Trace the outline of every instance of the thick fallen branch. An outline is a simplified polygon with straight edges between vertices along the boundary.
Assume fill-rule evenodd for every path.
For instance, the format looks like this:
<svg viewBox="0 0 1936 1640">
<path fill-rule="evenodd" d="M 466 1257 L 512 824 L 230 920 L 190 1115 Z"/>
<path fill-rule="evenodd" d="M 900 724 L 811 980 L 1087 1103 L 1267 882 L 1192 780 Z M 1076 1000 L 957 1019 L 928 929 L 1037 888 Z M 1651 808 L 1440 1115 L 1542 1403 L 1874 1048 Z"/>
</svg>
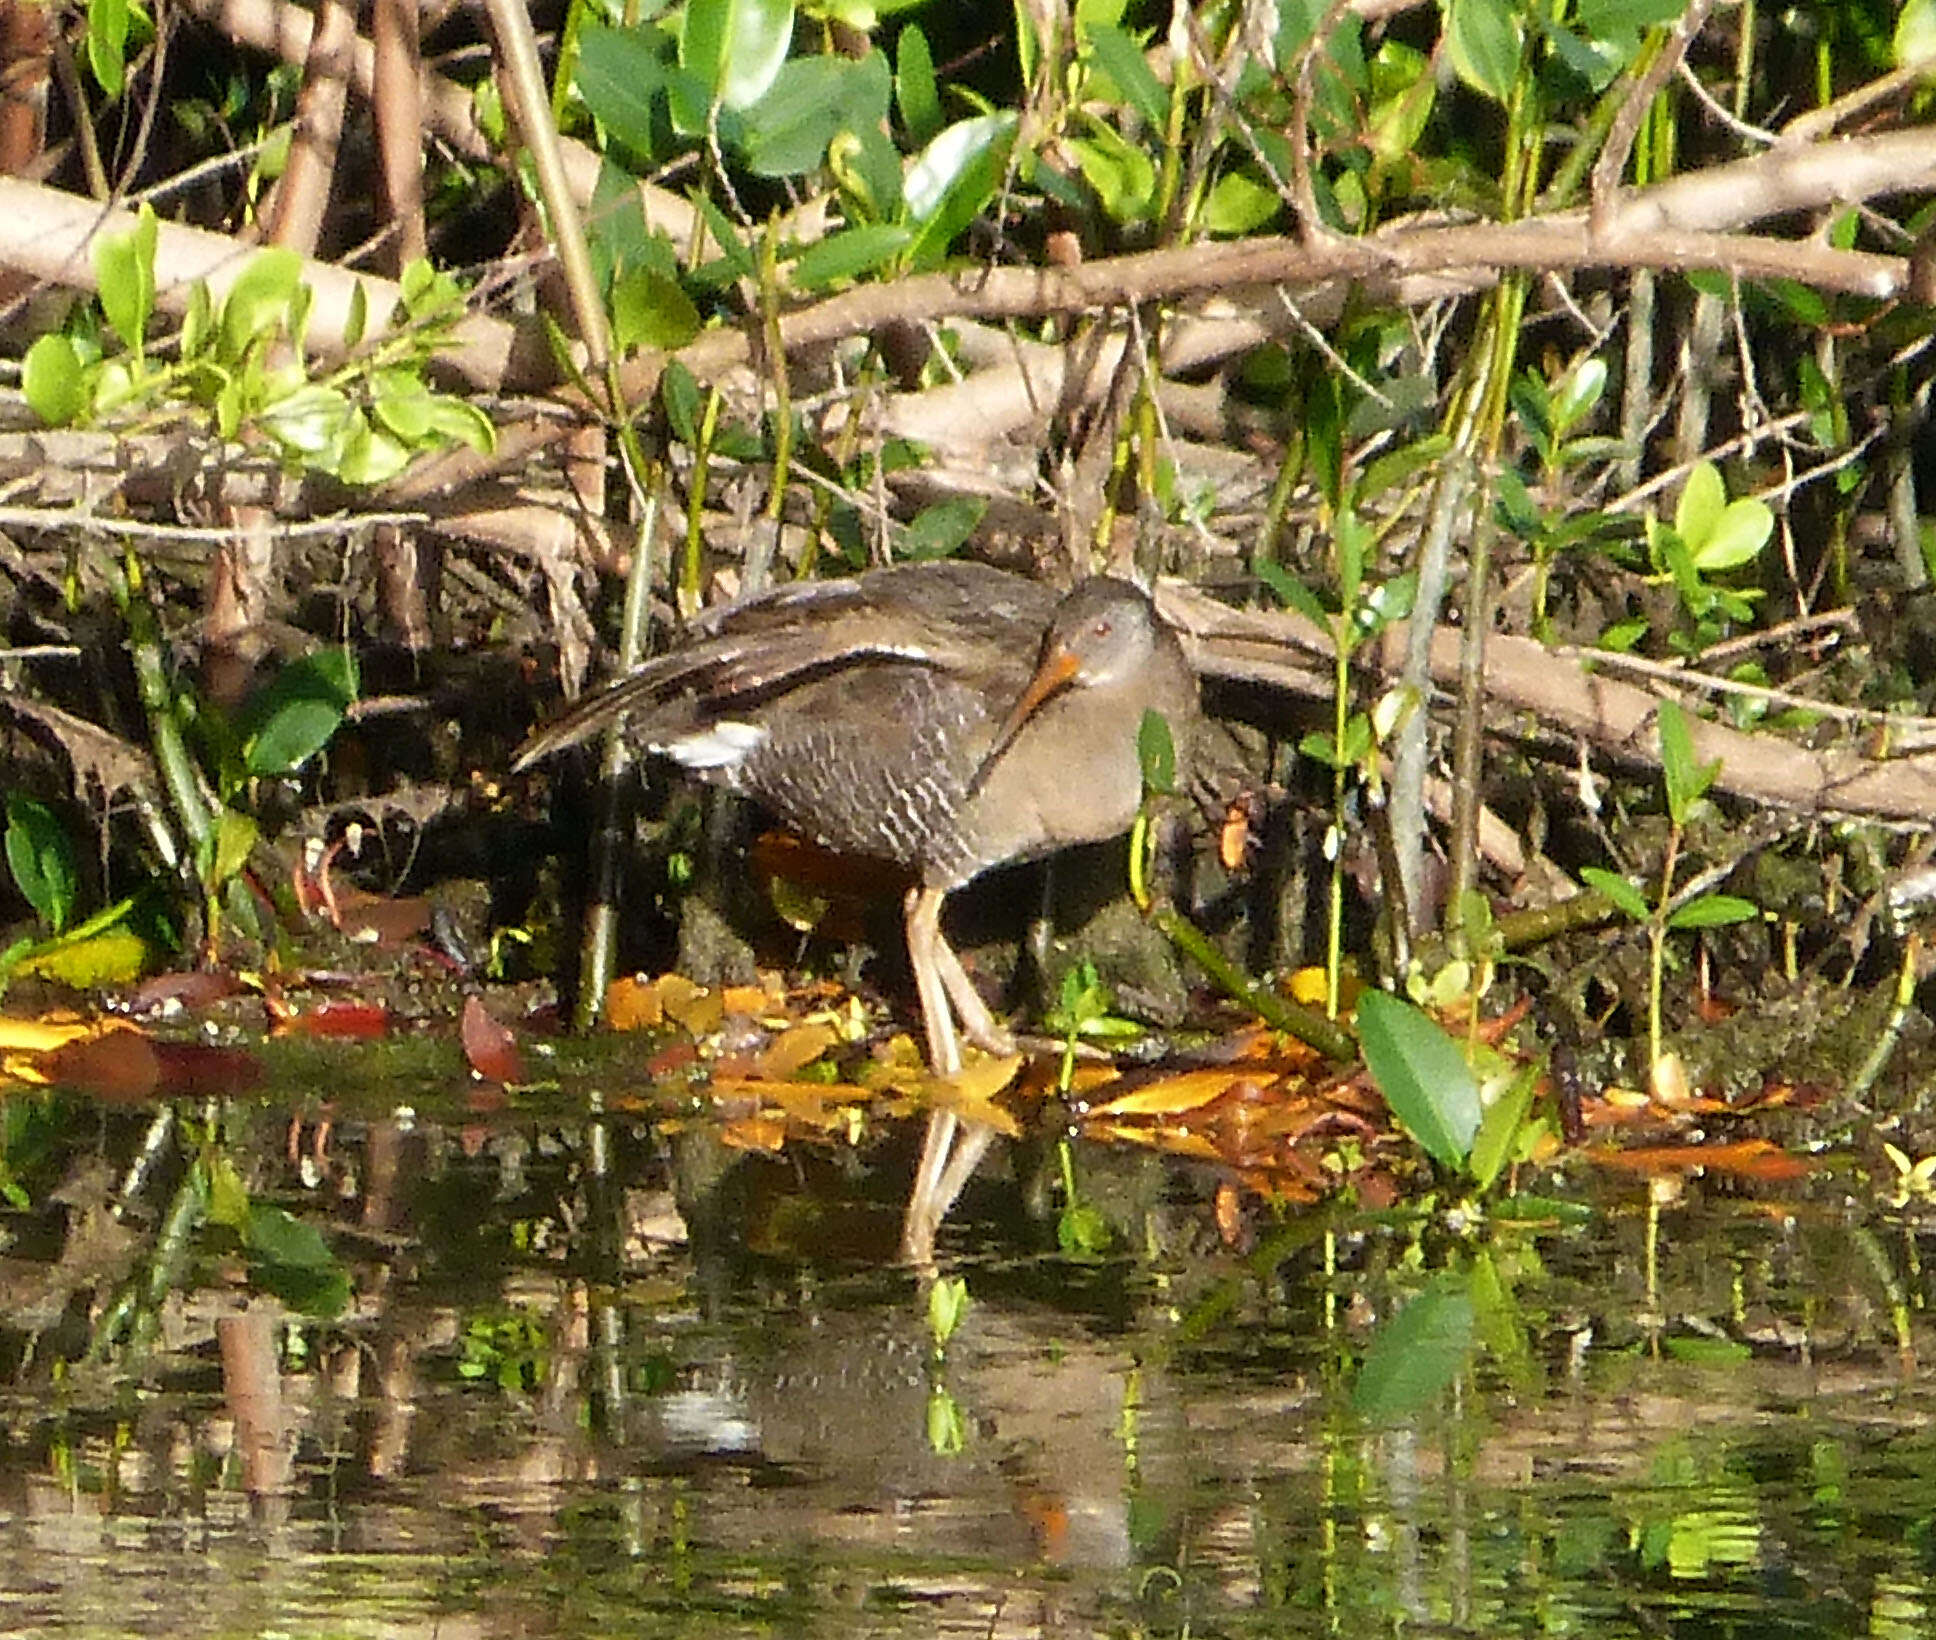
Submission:
<svg viewBox="0 0 1936 1640">
<path fill-rule="evenodd" d="M 1878 760 L 1846 747 L 1808 748 L 1767 733 L 1749 733 L 1690 715 L 1689 727 L 1697 759 L 1721 762 L 1715 789 L 1766 806 L 1818 818 L 1856 816 L 1927 824 L 1936 813 L 1936 752 Z M 1589 652 L 1557 652 L 1529 638 L 1493 634 L 1487 646 L 1486 695 L 1493 708 L 1525 714 L 1546 731 L 1572 736 L 1629 766 L 1659 768 L 1656 716 L 1663 695 L 1594 671 Z M 1206 675 L 1272 684 L 1304 697 L 1326 699 L 1330 686 L 1330 639 L 1313 623 L 1297 613 L 1236 610 L 1178 582 L 1159 587 L 1158 607 L 1185 636 L 1194 664 Z M 1430 651 L 1431 679 L 1450 693 L 1458 688 L 1460 633 L 1444 627 L 1433 634 Z M 1395 626 L 1364 660 L 1394 679 L 1404 666 L 1405 628 Z"/>
</svg>

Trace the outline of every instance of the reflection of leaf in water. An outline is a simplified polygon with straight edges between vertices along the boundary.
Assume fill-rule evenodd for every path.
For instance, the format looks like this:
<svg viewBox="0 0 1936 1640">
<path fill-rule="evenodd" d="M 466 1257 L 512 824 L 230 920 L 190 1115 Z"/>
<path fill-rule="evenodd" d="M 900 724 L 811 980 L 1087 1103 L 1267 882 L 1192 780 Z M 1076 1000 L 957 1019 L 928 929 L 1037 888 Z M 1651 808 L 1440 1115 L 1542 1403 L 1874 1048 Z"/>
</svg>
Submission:
<svg viewBox="0 0 1936 1640">
<path fill-rule="evenodd" d="M 1447 1271 L 1435 1276 L 1414 1298 L 1381 1325 L 1369 1343 L 1353 1394 L 1353 1406 L 1372 1427 L 1390 1427 L 1426 1410 L 1466 1367 L 1474 1352 L 1476 1314 L 1467 1274 Z"/>
</svg>

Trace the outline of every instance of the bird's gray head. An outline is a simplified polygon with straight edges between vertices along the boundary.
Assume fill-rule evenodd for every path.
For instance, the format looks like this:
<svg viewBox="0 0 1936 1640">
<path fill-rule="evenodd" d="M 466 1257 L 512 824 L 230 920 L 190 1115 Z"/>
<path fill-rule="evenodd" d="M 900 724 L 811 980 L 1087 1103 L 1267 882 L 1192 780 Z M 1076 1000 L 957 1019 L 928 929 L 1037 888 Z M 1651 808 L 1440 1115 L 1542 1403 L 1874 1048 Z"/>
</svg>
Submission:
<svg viewBox="0 0 1936 1640">
<path fill-rule="evenodd" d="M 1043 641 L 1043 659 L 1060 656 L 1063 680 L 1070 687 L 1089 687 L 1112 684 L 1137 675 L 1147 667 L 1157 645 L 1157 618 L 1147 595 L 1130 581 L 1099 575 L 1082 582 L 1059 602 Z"/>
</svg>

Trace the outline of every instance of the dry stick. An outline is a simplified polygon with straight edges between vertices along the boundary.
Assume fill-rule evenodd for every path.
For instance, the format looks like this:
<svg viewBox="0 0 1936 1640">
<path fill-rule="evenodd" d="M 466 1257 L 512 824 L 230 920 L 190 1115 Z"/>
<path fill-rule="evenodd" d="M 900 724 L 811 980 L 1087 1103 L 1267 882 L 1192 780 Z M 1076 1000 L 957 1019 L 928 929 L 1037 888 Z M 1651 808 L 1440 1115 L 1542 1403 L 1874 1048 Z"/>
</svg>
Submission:
<svg viewBox="0 0 1936 1640">
<path fill-rule="evenodd" d="M 1620 436 L 1624 451 L 1613 467 L 1612 481 L 1616 491 L 1630 492 L 1639 484 L 1646 433 L 1654 418 L 1652 387 L 1655 297 L 1655 273 L 1650 269 L 1636 269 L 1632 276 L 1625 327 L 1620 415 Z"/>
<path fill-rule="evenodd" d="M 929 275 L 838 295 L 781 321 L 787 350 L 837 340 L 890 323 L 934 316 L 1016 318 L 1221 291 L 1247 297 L 1243 288 L 1361 280 L 1376 298 L 1410 299 L 1408 280 L 1454 272 L 1610 266 L 1724 270 L 1742 276 L 1794 278 L 1821 288 L 1886 300 L 1905 289 L 1910 264 L 1902 258 L 1681 226 L 1906 190 L 1936 182 L 1936 131 L 1920 129 L 1837 143 L 1832 154 L 1778 150 L 1624 197 L 1596 244 L 1582 215 L 1529 219 L 1515 225 L 1401 229 L 1366 241 L 1329 240 L 1312 247 L 1287 239 L 1263 239 L 1142 253 L 1064 269 L 985 269 L 969 275 Z M 123 213 L 97 211 L 53 190 L 0 178 L 0 261 L 62 285 L 92 285 L 85 245 L 97 228 L 124 233 L 131 225 Z M 443 363 L 484 389 L 540 380 L 550 362 L 539 335 L 475 316 Z M 495 459 L 467 453 L 421 463 L 390 492 L 401 499 L 429 496 L 513 466 L 567 435 L 566 426 L 522 423 L 505 428 Z M 241 264 L 232 241 L 163 223 L 156 285 L 164 310 L 180 311 L 189 280 L 208 275 L 219 293 Z M 303 274 L 318 296 L 310 334 L 319 348 L 339 347 L 356 280 L 326 265 L 310 264 Z M 746 365 L 752 353 L 747 335 L 722 329 L 703 336 L 678 355 L 702 382 Z M 621 375 L 625 395 L 634 402 L 652 389 L 665 359 L 638 360 Z M 386 313 L 395 293 L 369 281 L 370 311 Z"/>
<path fill-rule="evenodd" d="M 1859 815 L 1923 826 L 1936 811 L 1936 752 L 1879 760 L 1847 747 L 1812 748 L 1696 718 L 1687 724 L 1698 761 L 1721 763 L 1714 789 L 1766 806 L 1816 816 Z M 1552 732 L 1581 739 L 1632 767 L 1657 769 L 1656 693 L 1600 674 L 1528 638 L 1494 633 L 1488 648 L 1487 695 L 1495 707 L 1528 715 Z M 1329 684 L 1315 680 L 1309 657 L 1328 658 L 1331 638 L 1321 627 L 1292 612 L 1239 611 L 1173 582 L 1158 588 L 1158 605 L 1167 620 L 1185 634 L 1193 662 L 1201 672 L 1275 684 L 1322 699 Z M 1458 680 L 1460 634 L 1443 627 L 1431 634 L 1431 673 L 1435 687 L 1451 692 Z M 1366 664 L 1391 677 L 1401 674 L 1408 639 L 1403 626 L 1384 632 L 1366 654 Z"/>
<path fill-rule="evenodd" d="M 622 793 L 631 758 L 622 717 L 606 733 L 601 758 L 596 825 L 591 842 L 591 896 L 580 944 L 580 979 L 573 1010 L 574 1030 L 591 1031 L 602 1019 L 605 1000 L 615 977 L 618 942 Z M 654 541 L 659 517 L 660 487 L 655 483 L 648 489 L 628 577 L 620 643 L 619 676 L 630 671 L 642 662 L 647 648 Z"/>
<path fill-rule="evenodd" d="M 1424 931 L 1423 858 L 1425 839 L 1425 780 L 1429 757 L 1430 623 L 1413 621 L 1402 680 L 1413 704 L 1396 734 L 1388 815 L 1398 866 L 1401 902 L 1392 923 L 1396 967 L 1402 972 L 1411 937 Z M 1441 466 L 1418 558 L 1418 586 L 1414 608 L 1434 612 L 1442 608 L 1449 579 L 1452 535 L 1462 514 L 1471 477 L 1469 460 L 1455 454 Z"/>
<path fill-rule="evenodd" d="M 933 318 L 1023 318 L 1219 292 L 1246 299 L 1244 287 L 1311 286 L 1356 279 L 1404 301 L 1407 279 L 1514 268 L 1542 271 L 1592 266 L 1716 269 L 1750 277 L 1787 277 L 1821 288 L 1887 301 L 1904 290 L 1909 264 L 1902 258 L 1712 230 L 1701 225 L 1909 190 L 1936 183 L 1936 130 L 1920 129 L 1836 143 L 1832 154 L 1779 150 L 1624 196 L 1597 245 L 1580 213 L 1513 224 L 1401 229 L 1360 241 L 1329 239 L 1316 247 L 1280 237 L 1174 248 L 1055 269 L 1002 268 L 924 276 L 844 293 L 786 317 L 780 329 L 787 349 L 835 341 L 893 322 Z M 97 211 L 58 191 L 0 178 L 0 261 L 61 285 L 92 287 L 86 244 L 95 231 L 127 232 L 133 224 L 124 213 Z M 441 363 L 486 390 L 537 385 L 549 361 L 540 337 L 476 316 Z M 210 276 L 219 295 L 241 262 L 233 241 L 164 222 L 157 271 L 158 301 L 179 313 L 193 278 Z M 325 264 L 309 264 L 302 275 L 319 297 L 310 332 L 316 346 L 339 350 L 355 279 Z M 724 330 L 707 333 L 678 355 L 703 382 L 748 363 L 751 348 L 745 334 Z M 651 357 L 630 367 L 623 383 L 632 401 L 655 383 L 664 359 Z M 564 434 L 556 429 L 511 440 L 516 459 Z M 395 288 L 366 287 L 372 313 L 387 312 Z M 438 482 L 448 486 L 466 473 L 445 468 Z M 475 472 L 493 469 L 474 457 Z"/>
<path fill-rule="evenodd" d="M 83 84 L 69 46 L 63 34 L 56 30 L 49 42 L 56 78 L 68 103 L 74 123 L 89 191 L 97 199 L 107 201 L 112 192 L 99 149 L 98 140 Z"/>
<path fill-rule="evenodd" d="M 1299 238 L 1309 245 L 1327 233 L 1315 194 L 1310 165 L 1310 114 L 1314 65 L 1348 10 L 1347 0 L 1334 0 L 1301 51 L 1295 67 L 1293 99 L 1295 138 L 1291 145 L 1291 201 L 1296 215 Z"/>
<path fill-rule="evenodd" d="M 624 404 L 612 374 L 612 341 L 578 210 L 570 191 L 527 9 L 508 0 L 485 0 L 498 46 L 508 104 L 535 162 L 537 178 L 591 374 L 615 413 Z M 605 736 L 598 825 L 592 841 L 594 894 L 581 940 L 581 987 L 574 1015 L 580 1029 L 597 1023 L 615 968 L 618 928 L 617 875 L 619 788 L 629 757 L 621 723 L 615 723 Z M 628 585 L 622 661 L 628 670 L 642 658 L 649 605 L 651 542 L 657 515 L 657 489 L 650 493 Z"/>
<path fill-rule="evenodd" d="M 1684 57 L 1693 38 L 1705 22 L 1713 0 L 1692 0 L 1672 32 L 1660 41 L 1647 68 L 1635 77 L 1623 100 L 1592 171 L 1590 189 L 1591 222 L 1595 233 L 1604 232 L 1611 216 L 1620 179 L 1647 108 Z"/>
<path fill-rule="evenodd" d="M 307 256 L 314 255 L 329 198 L 347 105 L 348 47 L 355 34 L 355 11 L 349 0 L 321 0 L 297 105 L 294 133 L 283 175 L 277 183 L 270 211 L 270 238 Z"/>
<path fill-rule="evenodd" d="M 554 125 L 528 9 L 509 0 L 485 0 L 497 44 L 507 104 L 532 155 L 540 194 L 549 213 L 553 246 L 563 268 L 575 318 L 593 377 L 602 376 L 613 357 L 611 339 L 576 201 L 569 186 L 558 134 Z"/>
<path fill-rule="evenodd" d="M 263 656 L 276 557 L 274 534 L 277 509 L 273 497 L 260 500 L 225 499 L 217 505 L 230 530 L 211 559 L 202 594 L 202 685 L 210 699 L 225 706 L 238 701 L 256 662 Z M 306 140 L 294 148 L 268 219 L 268 242 L 309 258 L 314 252 L 331 191 L 346 96 L 342 84 L 342 44 L 346 32 L 353 32 L 353 19 L 324 17 L 312 40 L 299 107 L 307 116 L 298 129 Z M 272 346 L 268 362 L 278 366 L 289 363 L 294 349 L 286 338 Z M 241 443 L 260 447 L 260 434 L 243 431 Z"/>
<path fill-rule="evenodd" d="M 395 247 L 397 271 L 428 254 L 422 183 L 423 125 L 423 85 L 419 13 L 415 0 L 375 0 L 372 22 L 372 41 L 374 52 L 373 101 L 387 204 L 398 231 Z"/>
</svg>

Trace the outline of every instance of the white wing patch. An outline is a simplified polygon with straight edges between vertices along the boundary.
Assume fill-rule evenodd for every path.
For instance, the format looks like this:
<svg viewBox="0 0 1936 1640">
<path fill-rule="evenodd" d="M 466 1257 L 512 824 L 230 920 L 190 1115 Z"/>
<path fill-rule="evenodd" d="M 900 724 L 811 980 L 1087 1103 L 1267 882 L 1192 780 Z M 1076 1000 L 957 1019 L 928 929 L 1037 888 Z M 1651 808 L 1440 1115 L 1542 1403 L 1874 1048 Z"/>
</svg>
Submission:
<svg viewBox="0 0 1936 1640">
<path fill-rule="evenodd" d="M 727 719 L 715 723 L 708 729 L 684 735 L 653 748 L 686 768 L 696 770 L 730 769 L 738 767 L 767 738 L 768 730 L 757 724 Z"/>
</svg>

